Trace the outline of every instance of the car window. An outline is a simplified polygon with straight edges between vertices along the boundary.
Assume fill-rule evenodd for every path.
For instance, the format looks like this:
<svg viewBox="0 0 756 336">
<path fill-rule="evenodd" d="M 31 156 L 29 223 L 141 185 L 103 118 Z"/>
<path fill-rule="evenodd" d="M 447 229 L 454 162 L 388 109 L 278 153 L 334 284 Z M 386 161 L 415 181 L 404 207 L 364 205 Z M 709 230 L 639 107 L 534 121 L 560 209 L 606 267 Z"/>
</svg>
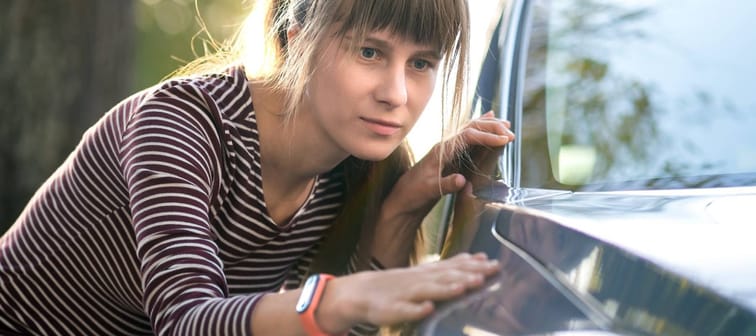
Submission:
<svg viewBox="0 0 756 336">
<path fill-rule="evenodd" d="M 521 186 L 579 190 L 641 189 L 755 185 L 756 181 L 756 66 L 752 60 L 756 50 L 756 1 L 716 2 L 705 0 L 655 1 L 651 0 L 573 0 L 545 1 L 536 1 L 531 13 L 524 84 L 522 128 L 518 138 L 522 145 Z"/>
</svg>

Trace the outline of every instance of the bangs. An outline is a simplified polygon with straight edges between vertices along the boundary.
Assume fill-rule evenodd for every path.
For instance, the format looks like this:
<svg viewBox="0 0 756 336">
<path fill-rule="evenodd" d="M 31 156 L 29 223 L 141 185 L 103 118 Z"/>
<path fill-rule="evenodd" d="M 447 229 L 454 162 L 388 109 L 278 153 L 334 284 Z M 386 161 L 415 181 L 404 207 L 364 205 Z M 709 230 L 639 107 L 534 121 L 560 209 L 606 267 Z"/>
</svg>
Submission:
<svg viewBox="0 0 756 336">
<path fill-rule="evenodd" d="M 461 0 L 376 0 L 370 1 L 357 0 L 353 1 L 343 1 L 336 21 L 341 23 L 338 34 L 343 36 L 350 32 L 359 40 L 363 40 L 369 32 L 386 30 L 407 40 L 419 44 L 432 46 L 437 49 L 443 54 L 448 54 L 458 37 L 458 33 L 462 31 L 467 18 L 466 7 L 457 5 Z"/>
</svg>

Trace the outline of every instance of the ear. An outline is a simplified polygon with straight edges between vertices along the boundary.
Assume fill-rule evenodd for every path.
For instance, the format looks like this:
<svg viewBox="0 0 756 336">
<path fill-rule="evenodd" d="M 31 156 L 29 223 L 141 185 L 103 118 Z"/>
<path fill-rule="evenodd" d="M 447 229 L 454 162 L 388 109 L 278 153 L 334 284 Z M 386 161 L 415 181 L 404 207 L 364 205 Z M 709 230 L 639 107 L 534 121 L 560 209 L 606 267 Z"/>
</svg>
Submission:
<svg viewBox="0 0 756 336">
<path fill-rule="evenodd" d="M 296 36 L 297 36 L 299 32 L 301 29 L 301 25 L 299 24 L 292 24 L 294 25 L 290 25 L 286 32 L 287 34 L 287 40 L 290 41 Z"/>
</svg>

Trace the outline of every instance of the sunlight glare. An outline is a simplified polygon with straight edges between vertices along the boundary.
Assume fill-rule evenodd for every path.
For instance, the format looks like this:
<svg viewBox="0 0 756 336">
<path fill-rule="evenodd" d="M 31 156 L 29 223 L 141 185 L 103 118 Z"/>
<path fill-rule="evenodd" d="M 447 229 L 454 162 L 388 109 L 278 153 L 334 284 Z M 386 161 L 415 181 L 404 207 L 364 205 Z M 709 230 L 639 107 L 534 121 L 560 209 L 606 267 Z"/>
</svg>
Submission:
<svg viewBox="0 0 756 336">
<path fill-rule="evenodd" d="M 494 19 L 490 14 L 500 12 L 493 10 L 490 1 L 470 1 L 469 4 L 471 19 L 470 60 L 470 66 L 468 94 L 472 94 L 485 47 L 493 27 Z M 441 139 L 441 130 L 442 126 L 440 100 L 441 83 L 439 82 L 436 86 L 434 93 L 431 99 L 423 113 L 412 130 L 408 135 L 408 140 L 416 159 L 419 160 Z M 463 109 L 463 113 L 470 112 Z M 467 101 L 471 100 L 471 95 Z"/>
</svg>

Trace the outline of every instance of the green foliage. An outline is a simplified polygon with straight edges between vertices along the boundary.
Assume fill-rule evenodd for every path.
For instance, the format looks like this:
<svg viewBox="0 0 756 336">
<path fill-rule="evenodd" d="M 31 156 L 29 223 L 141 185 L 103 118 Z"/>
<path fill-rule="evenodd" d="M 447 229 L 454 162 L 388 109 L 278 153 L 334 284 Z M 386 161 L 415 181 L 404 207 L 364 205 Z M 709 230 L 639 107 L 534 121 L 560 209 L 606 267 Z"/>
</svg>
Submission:
<svg viewBox="0 0 756 336">
<path fill-rule="evenodd" d="M 135 18 L 135 25 L 137 29 L 137 46 L 135 58 L 135 91 L 157 83 L 173 71 L 199 56 L 204 56 L 206 51 L 205 42 L 212 40 L 220 42 L 231 37 L 251 8 L 251 2 L 242 0 L 141 0 L 136 3 Z"/>
</svg>

